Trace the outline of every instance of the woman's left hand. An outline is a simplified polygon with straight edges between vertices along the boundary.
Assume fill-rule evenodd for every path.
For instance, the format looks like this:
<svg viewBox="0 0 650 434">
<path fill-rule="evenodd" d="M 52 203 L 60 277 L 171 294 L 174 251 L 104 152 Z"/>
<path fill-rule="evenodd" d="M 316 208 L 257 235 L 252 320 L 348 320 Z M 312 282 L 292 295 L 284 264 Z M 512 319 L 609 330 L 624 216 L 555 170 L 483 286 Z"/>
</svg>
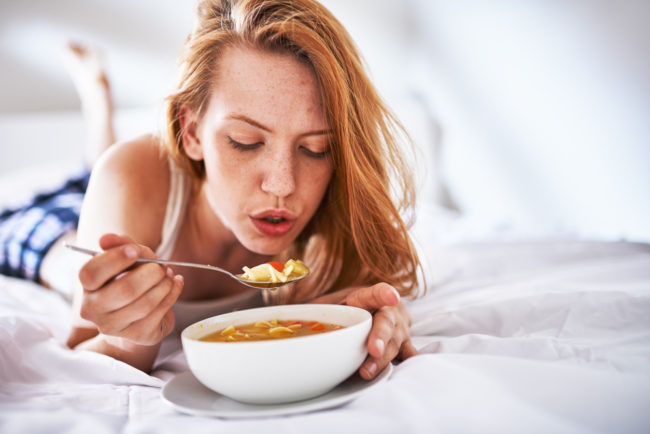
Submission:
<svg viewBox="0 0 650 434">
<path fill-rule="evenodd" d="M 410 316 L 397 291 L 390 285 L 386 283 L 379 283 L 372 286 L 357 288 L 350 290 L 342 301 L 345 304 L 365 309 L 373 314 L 373 324 L 367 342 L 369 356 L 358 371 L 362 377 L 368 380 L 372 379 L 388 365 L 395 358 L 403 360 L 418 354 L 417 350 L 411 342 L 409 329 L 411 321 Z M 338 293 L 328 294 L 313 301 L 322 303 L 335 302 L 333 297 L 340 296 L 344 290 Z"/>
</svg>

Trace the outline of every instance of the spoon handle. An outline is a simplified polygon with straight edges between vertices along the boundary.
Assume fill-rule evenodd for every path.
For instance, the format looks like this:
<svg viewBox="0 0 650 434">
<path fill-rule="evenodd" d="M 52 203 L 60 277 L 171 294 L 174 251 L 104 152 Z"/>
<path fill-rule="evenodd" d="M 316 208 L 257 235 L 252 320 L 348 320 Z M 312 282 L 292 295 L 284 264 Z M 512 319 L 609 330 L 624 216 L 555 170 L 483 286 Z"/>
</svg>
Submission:
<svg viewBox="0 0 650 434">
<path fill-rule="evenodd" d="M 65 247 L 78 252 L 93 256 L 97 255 L 99 252 L 93 250 L 70 244 L 66 242 L 64 245 Z"/>
<path fill-rule="evenodd" d="M 142 258 L 138 258 L 135 262 L 146 263 L 155 263 L 165 265 L 188 267 L 205 269 L 217 271 L 224 273 L 232 277 L 236 277 L 233 274 L 219 267 L 214 266 L 195 263 L 174 261 L 159 259 Z M 65 247 L 69 248 L 72 250 L 92 256 L 96 256 L 99 252 L 89 249 L 71 244 L 65 242 Z"/>
<path fill-rule="evenodd" d="M 221 272 L 231 276 L 231 277 L 235 277 L 233 274 L 221 268 L 216 266 L 200 264 L 196 263 L 184 262 L 165 260 L 160 259 L 138 258 L 136 262 L 149 263 L 156 263 L 164 265 L 168 265 L 186 267 L 197 268 L 211 270 Z"/>
<path fill-rule="evenodd" d="M 197 268 L 215 271 L 223 273 L 236 280 L 243 285 L 253 288 L 260 289 L 264 291 L 274 289 L 289 283 L 293 283 L 305 277 L 305 275 L 283 282 L 270 282 L 250 281 L 219 267 L 210 265 L 205 265 L 196 263 L 172 261 L 159 259 L 139 258 L 135 262 L 146 263 L 153 263 L 185 267 Z M 78 252 L 93 256 L 97 255 L 99 252 L 71 244 L 65 243 L 65 247 Z"/>
</svg>

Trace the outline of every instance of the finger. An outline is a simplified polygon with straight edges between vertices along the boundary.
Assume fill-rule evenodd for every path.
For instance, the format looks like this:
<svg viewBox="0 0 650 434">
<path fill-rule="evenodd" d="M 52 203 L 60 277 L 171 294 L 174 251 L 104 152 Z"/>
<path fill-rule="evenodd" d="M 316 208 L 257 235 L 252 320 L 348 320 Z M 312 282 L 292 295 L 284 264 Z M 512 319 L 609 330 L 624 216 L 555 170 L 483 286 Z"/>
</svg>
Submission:
<svg viewBox="0 0 650 434">
<path fill-rule="evenodd" d="M 171 269 L 157 264 L 142 264 L 136 268 L 128 270 L 111 281 L 101 288 L 94 290 L 84 290 L 79 312 L 81 317 L 98 325 L 105 323 L 108 315 L 133 303 L 166 279 L 170 279 L 174 276 Z M 111 319 L 109 323 L 115 323 Z"/>
<path fill-rule="evenodd" d="M 172 270 L 158 264 L 149 263 L 139 265 L 135 268 L 128 271 L 111 282 L 105 287 L 98 291 L 96 291 L 101 298 L 102 304 L 108 312 L 120 309 L 135 302 L 152 289 L 173 277 Z"/>
<path fill-rule="evenodd" d="M 398 340 L 391 339 L 386 346 L 385 350 L 380 357 L 375 357 L 370 354 L 359 370 L 360 375 L 365 379 L 370 380 L 385 369 L 397 355 L 399 350 Z"/>
<path fill-rule="evenodd" d="M 382 308 L 375 313 L 373 317 L 373 324 L 370 332 L 368 336 L 368 341 L 367 345 L 369 354 L 374 357 L 378 358 L 383 356 L 387 343 L 390 342 L 396 332 L 396 323 L 395 312 L 389 308 Z"/>
<path fill-rule="evenodd" d="M 182 276 L 176 276 L 173 280 L 174 283 L 171 290 L 151 313 L 143 318 L 132 323 L 122 331 L 122 334 L 129 339 L 142 345 L 154 345 L 161 341 L 173 328 L 173 324 L 174 318 L 173 313 L 168 313 L 180 295 L 184 284 Z"/>
<path fill-rule="evenodd" d="M 409 357 L 417 353 L 410 341 L 408 326 L 410 318 L 401 303 L 397 306 L 386 306 L 378 310 L 373 316 L 373 326 L 369 334 L 367 347 L 369 355 L 367 359 L 361 367 L 359 371 L 361 376 L 366 379 L 372 379 L 388 365 L 395 357 L 399 356 L 403 349 L 403 357 Z"/>
<path fill-rule="evenodd" d="M 88 303 L 95 303 L 103 308 L 107 314 L 120 310 L 124 311 L 123 314 L 127 314 L 137 310 L 138 305 L 142 310 L 146 304 L 146 300 L 155 299 L 155 295 L 163 288 L 167 289 L 163 295 L 158 298 L 158 303 L 171 288 L 171 280 L 174 276 L 170 269 L 164 268 L 157 264 L 145 264 L 123 274 L 103 288 L 97 291 L 90 291 L 87 295 Z M 129 307 L 135 305 L 136 307 Z"/>
<path fill-rule="evenodd" d="M 127 236 L 123 236 L 109 233 L 100 237 L 99 243 L 104 251 L 91 259 L 82 267 L 79 273 L 79 278 L 84 288 L 90 290 L 95 290 L 101 287 L 131 266 L 141 257 L 146 258 L 157 258 L 154 252 L 149 248 L 145 246 L 134 244 L 132 239 Z"/>
<path fill-rule="evenodd" d="M 419 352 L 416 348 L 412 343 L 410 339 L 403 342 L 397 357 L 400 360 L 405 360 L 411 357 L 415 356 L 419 354 Z"/>
<path fill-rule="evenodd" d="M 376 358 L 371 356 L 369 356 L 359 369 L 359 373 L 361 377 L 367 380 L 371 380 L 374 378 L 388 366 L 392 359 L 385 357 Z"/>
<path fill-rule="evenodd" d="M 359 370 L 360 375 L 365 379 L 370 380 L 383 370 L 393 359 L 405 360 L 408 358 L 418 355 L 418 351 L 415 347 L 406 333 L 406 338 L 400 337 L 398 333 L 389 341 L 380 357 L 376 357 L 372 355 L 368 357 Z"/>
<path fill-rule="evenodd" d="M 174 323 L 175 319 L 172 307 L 182 292 L 184 283 L 181 275 L 174 277 L 174 286 L 171 292 L 165 298 L 152 314 L 132 324 L 135 331 L 140 326 L 141 343 L 148 345 L 152 345 L 158 343 L 174 329 Z"/>
<path fill-rule="evenodd" d="M 118 336 L 123 335 L 125 330 L 132 324 L 146 317 L 156 310 L 156 309 L 173 288 L 173 281 L 170 277 L 162 281 L 150 289 L 134 302 L 122 308 L 104 315 L 97 321 L 98 327 L 101 333 L 109 335 Z"/>
<path fill-rule="evenodd" d="M 362 376 L 367 379 L 374 378 L 375 375 L 386 367 L 388 363 L 398 355 L 400 347 L 403 341 L 408 340 L 408 333 L 403 326 L 396 324 L 396 312 L 394 308 L 386 307 L 381 309 L 374 315 L 372 328 L 368 340 L 368 349 L 369 357 L 362 367 Z"/>
<path fill-rule="evenodd" d="M 109 281 L 119 274 L 123 272 L 134 264 L 138 257 L 138 252 L 134 245 L 128 244 L 124 246 L 115 247 L 98 254 L 89 260 L 80 270 L 78 276 L 83 287 L 87 290 L 95 290 L 103 286 Z"/>
<path fill-rule="evenodd" d="M 400 300 L 399 294 L 392 286 L 385 283 L 379 283 L 372 286 L 361 288 L 350 293 L 346 298 L 345 303 L 348 305 L 354 306 L 373 312 L 384 306 L 393 306 L 398 304 Z"/>
<path fill-rule="evenodd" d="M 372 357 L 368 357 L 359 369 L 359 373 L 361 377 L 367 380 L 372 380 L 376 376 L 379 371 L 380 373 L 377 361 Z"/>
<path fill-rule="evenodd" d="M 401 302 L 397 304 L 397 308 L 400 316 L 406 325 L 406 327 L 410 327 L 411 325 L 411 316 L 405 304 Z"/>
<path fill-rule="evenodd" d="M 120 276 L 103 287 L 96 290 L 83 290 L 79 313 L 82 318 L 96 324 L 100 331 L 110 334 L 107 330 L 106 324 L 111 324 L 111 330 L 115 329 L 115 324 L 120 315 L 112 315 L 112 313 L 121 309 L 129 305 L 142 296 L 142 295 L 162 281 L 165 275 L 159 268 L 149 267 L 145 267 L 153 271 L 149 272 L 143 266 L 142 269 L 134 270 Z M 143 285 L 135 285 L 132 283 L 138 279 L 142 281 L 142 275 L 146 275 L 150 280 Z"/>
</svg>

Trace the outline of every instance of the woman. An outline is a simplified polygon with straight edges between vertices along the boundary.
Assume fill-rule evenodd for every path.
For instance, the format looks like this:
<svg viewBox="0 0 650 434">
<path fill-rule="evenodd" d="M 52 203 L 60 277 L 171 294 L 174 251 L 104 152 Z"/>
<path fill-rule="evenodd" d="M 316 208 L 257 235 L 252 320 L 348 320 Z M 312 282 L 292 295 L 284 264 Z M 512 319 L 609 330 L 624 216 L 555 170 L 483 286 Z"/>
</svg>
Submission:
<svg viewBox="0 0 650 434">
<path fill-rule="evenodd" d="M 395 123 L 366 76 L 352 42 L 345 30 L 326 9 L 313 0 L 267 1 L 202 0 L 196 25 L 186 44 L 177 89 L 166 101 L 166 129 L 160 137 L 147 136 L 112 146 L 97 162 L 90 181 L 79 220 L 77 244 L 103 250 L 79 269 L 80 288 L 75 295 L 76 316 L 68 342 L 71 347 L 104 353 L 146 371 L 151 369 L 163 338 L 173 331 L 179 306 L 211 300 L 256 304 L 258 293 L 216 274 L 135 262 L 138 257 L 155 257 L 214 264 L 233 270 L 275 259 L 302 258 L 313 274 L 281 292 L 285 301 L 345 303 L 370 310 L 375 316 L 368 342 L 369 356 L 360 369 L 361 376 L 370 380 L 395 357 L 406 358 L 417 353 L 408 335 L 409 317 L 399 295 L 414 295 L 420 265 L 399 212 L 413 201 L 410 179 L 392 134 Z M 399 181 L 402 201 L 397 208 L 390 197 L 390 181 Z"/>
</svg>

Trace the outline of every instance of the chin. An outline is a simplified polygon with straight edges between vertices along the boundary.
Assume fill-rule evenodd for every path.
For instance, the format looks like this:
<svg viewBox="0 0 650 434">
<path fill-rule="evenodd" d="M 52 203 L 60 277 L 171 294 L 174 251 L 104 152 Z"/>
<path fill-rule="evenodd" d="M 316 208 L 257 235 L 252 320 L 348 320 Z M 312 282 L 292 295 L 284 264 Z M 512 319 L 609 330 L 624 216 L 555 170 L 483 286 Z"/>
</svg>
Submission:
<svg viewBox="0 0 650 434">
<path fill-rule="evenodd" d="M 264 255 L 273 256 L 278 254 L 290 247 L 293 240 L 279 239 L 275 239 L 268 237 L 262 237 L 258 238 L 245 240 L 240 239 L 240 241 L 245 248 L 254 253 Z"/>
</svg>

